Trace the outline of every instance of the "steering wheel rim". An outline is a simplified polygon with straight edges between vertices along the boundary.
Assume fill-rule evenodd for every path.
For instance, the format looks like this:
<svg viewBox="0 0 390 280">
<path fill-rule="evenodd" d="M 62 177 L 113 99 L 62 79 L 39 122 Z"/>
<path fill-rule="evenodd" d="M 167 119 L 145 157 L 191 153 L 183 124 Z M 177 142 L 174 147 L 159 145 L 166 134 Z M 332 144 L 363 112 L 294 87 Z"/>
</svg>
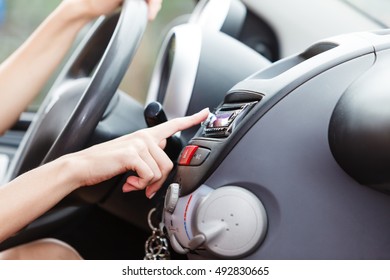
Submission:
<svg viewBox="0 0 390 280">
<path fill-rule="evenodd" d="M 84 148 L 115 94 L 142 39 L 147 23 L 147 7 L 144 0 L 126 0 L 123 4 L 118 21 L 103 55 L 96 63 L 96 68 L 82 96 L 59 134 L 40 164 L 49 162 L 65 154 L 77 151 Z M 80 80 L 79 74 L 74 73 L 74 69 L 83 62 L 87 52 L 94 49 L 92 40 L 107 17 L 103 16 L 97 20 L 90 34 L 79 45 L 61 71 L 38 111 L 15 155 L 5 177 L 6 182 L 11 180 L 28 170 L 35 167 L 28 163 L 34 156 L 33 148 L 38 135 L 42 129 L 42 121 L 47 113 L 56 101 L 55 90 L 69 80 Z"/>
</svg>

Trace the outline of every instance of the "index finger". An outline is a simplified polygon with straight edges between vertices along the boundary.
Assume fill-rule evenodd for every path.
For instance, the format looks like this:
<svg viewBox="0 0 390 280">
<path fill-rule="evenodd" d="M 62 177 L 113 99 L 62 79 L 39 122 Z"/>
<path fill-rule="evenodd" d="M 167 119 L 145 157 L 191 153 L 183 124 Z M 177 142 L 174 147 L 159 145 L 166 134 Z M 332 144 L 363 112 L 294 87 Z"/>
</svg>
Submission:
<svg viewBox="0 0 390 280">
<path fill-rule="evenodd" d="M 179 118 L 174 119 L 161 124 L 154 127 L 150 128 L 150 132 L 153 137 L 158 141 L 158 143 L 167 138 L 178 132 L 199 124 L 207 118 L 209 114 L 209 109 L 207 108 L 199 112 L 190 116 Z"/>
</svg>

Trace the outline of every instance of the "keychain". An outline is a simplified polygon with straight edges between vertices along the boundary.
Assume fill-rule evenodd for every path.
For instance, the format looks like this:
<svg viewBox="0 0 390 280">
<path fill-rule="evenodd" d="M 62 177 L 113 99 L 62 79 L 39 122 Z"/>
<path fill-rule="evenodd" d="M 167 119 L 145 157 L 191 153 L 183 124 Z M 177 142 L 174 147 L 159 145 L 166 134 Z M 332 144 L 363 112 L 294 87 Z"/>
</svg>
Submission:
<svg viewBox="0 0 390 280">
<path fill-rule="evenodd" d="M 145 244 L 145 255 L 144 260 L 166 260 L 170 259 L 170 254 L 168 246 L 168 241 L 162 229 L 163 224 L 161 223 L 158 228 L 154 227 L 154 226 L 151 220 L 153 214 L 156 210 L 156 207 L 150 210 L 148 217 L 148 224 L 152 231 L 152 235 L 148 239 Z"/>
</svg>

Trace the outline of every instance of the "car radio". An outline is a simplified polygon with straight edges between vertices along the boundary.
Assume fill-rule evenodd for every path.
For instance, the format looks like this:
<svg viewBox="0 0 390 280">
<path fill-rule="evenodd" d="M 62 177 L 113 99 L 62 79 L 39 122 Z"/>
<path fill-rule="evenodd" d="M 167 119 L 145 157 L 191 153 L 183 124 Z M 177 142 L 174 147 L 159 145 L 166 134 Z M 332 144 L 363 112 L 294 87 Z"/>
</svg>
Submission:
<svg viewBox="0 0 390 280">
<path fill-rule="evenodd" d="M 213 114 L 203 123 L 204 127 L 203 136 L 208 137 L 213 137 L 220 138 L 226 137 L 230 135 L 234 128 L 239 122 L 246 114 L 257 102 L 256 100 L 255 102 L 234 104 L 224 104 Z"/>
</svg>

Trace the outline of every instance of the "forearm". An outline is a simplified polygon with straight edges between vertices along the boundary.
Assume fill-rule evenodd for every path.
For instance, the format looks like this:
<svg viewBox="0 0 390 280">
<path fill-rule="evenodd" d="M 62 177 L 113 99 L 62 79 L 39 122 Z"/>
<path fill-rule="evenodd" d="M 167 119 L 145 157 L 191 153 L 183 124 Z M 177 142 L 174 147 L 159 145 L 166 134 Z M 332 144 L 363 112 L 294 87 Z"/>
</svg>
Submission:
<svg viewBox="0 0 390 280">
<path fill-rule="evenodd" d="M 38 28 L 23 45 L 0 66 L 0 133 L 5 132 L 18 118 L 20 114 L 37 95 L 41 90 L 53 72 L 60 63 L 71 45 L 78 32 L 91 18 L 82 10 L 82 6 L 78 7 L 74 2 L 63 1 L 60 5 Z"/>
<path fill-rule="evenodd" d="M 24 174 L 0 188 L 0 243 L 7 238 L 24 227 L 51 208 L 67 195 L 79 186 L 78 176 L 78 171 L 75 164 L 71 162 L 72 158 L 66 156 Z"/>
<path fill-rule="evenodd" d="M 174 164 L 163 151 L 167 138 L 179 131 L 184 130 L 200 123 L 206 119 L 209 113 L 208 108 L 194 115 L 172 120 L 151 128 L 140 130 L 131 134 L 123 136 L 107 142 L 96 145 L 84 150 L 63 156 L 45 165 L 24 174 L 0 188 L 0 242 L 19 230 L 51 208 L 67 195 L 81 186 L 92 186 L 129 171 L 134 171 L 137 175 L 130 175 L 121 189 L 125 192 L 140 190 L 145 190 L 146 196 L 150 198 L 155 194 L 165 181 Z"/>
</svg>

